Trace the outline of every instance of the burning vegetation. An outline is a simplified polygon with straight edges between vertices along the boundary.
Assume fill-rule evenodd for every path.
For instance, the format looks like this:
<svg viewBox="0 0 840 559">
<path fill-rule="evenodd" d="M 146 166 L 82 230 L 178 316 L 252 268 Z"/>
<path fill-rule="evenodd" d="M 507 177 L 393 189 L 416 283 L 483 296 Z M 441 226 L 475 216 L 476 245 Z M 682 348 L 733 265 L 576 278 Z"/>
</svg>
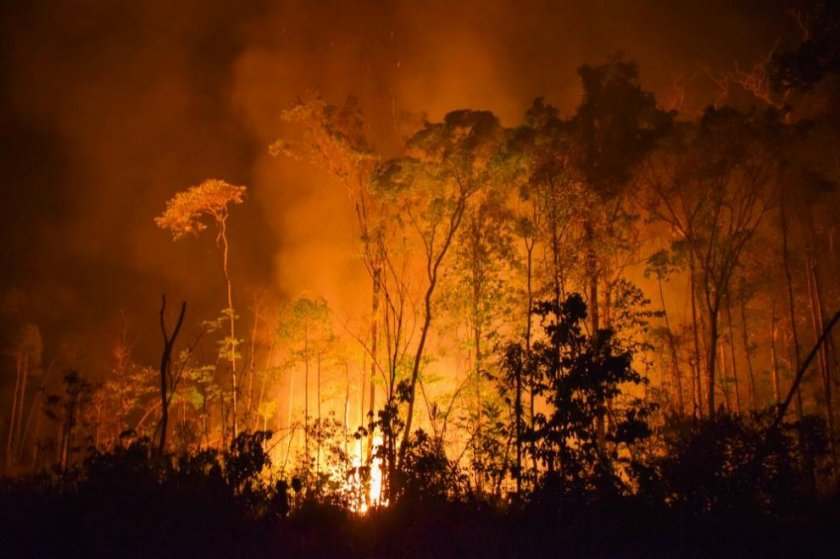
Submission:
<svg viewBox="0 0 840 559">
<path fill-rule="evenodd" d="M 837 502 L 840 469 L 834 390 L 840 378 L 835 325 L 840 318 L 838 228 L 838 10 L 828 3 L 794 15 L 801 38 L 753 67 L 712 76 L 720 96 L 699 112 L 686 105 L 684 83 L 668 105 L 642 84 L 637 64 L 621 56 L 578 69 L 582 95 L 571 112 L 536 98 L 517 122 L 509 125 L 489 110 L 458 109 L 437 118 L 392 111 L 388 126 L 366 117 L 361 99 L 333 102 L 311 93 L 278 111 L 263 168 L 290 168 L 318 180 L 317 200 L 342 200 L 341 218 L 322 227 L 341 230 L 347 246 L 335 248 L 330 282 L 303 274 L 292 283 L 252 283 L 240 256 L 258 250 L 241 234 L 268 185 L 239 186 L 211 178 L 156 199 L 157 212 L 143 215 L 164 251 L 189 263 L 189 281 L 163 283 L 164 297 L 138 303 L 144 314 L 122 310 L 88 354 L 45 340 L 26 290 L 9 290 L 4 307 L 17 321 L 6 347 L 0 516 L 13 550 L 23 556 L 269 555 L 283 548 L 302 556 L 511 556 L 682 555 L 821 552 Z"/>
</svg>

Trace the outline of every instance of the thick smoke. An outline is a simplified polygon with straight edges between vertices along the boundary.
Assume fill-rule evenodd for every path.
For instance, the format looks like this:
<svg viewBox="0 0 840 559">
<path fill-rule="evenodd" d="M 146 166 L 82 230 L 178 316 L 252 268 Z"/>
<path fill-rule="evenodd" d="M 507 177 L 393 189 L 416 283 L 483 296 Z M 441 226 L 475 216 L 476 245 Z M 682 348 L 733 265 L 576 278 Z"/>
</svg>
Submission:
<svg viewBox="0 0 840 559">
<path fill-rule="evenodd" d="M 514 125 L 535 96 L 543 96 L 569 114 L 580 99 L 576 67 L 585 62 L 597 63 L 620 51 L 640 64 L 644 83 L 666 99 L 674 80 L 730 68 L 734 59 L 748 64 L 766 54 L 784 29 L 783 2 L 670 2 L 663 0 L 393 1 L 292 0 L 250 3 L 198 0 L 171 2 L 56 1 L 21 2 L 7 8 L 0 23 L 0 66 L 4 79 L 0 88 L 0 154 L 6 193 L 0 209 L 4 269 L 0 281 L 9 340 L 21 321 L 42 326 L 48 353 L 62 343 L 76 345 L 93 364 L 105 330 L 123 308 L 145 334 L 138 340 L 139 359 L 153 363 L 158 343 L 155 323 L 159 293 L 189 300 L 193 319 L 212 316 L 220 306 L 221 284 L 209 237 L 174 244 L 152 221 L 172 193 L 214 176 L 251 188 L 248 202 L 235 210 L 231 225 L 234 282 L 240 286 L 266 282 L 289 294 L 307 290 L 328 296 L 340 316 L 358 310 L 353 278 L 362 279 L 351 212 L 340 185 L 302 163 L 269 157 L 265 146 L 283 131 L 278 114 L 303 93 L 318 92 L 334 103 L 355 94 L 368 117 L 371 135 L 384 150 L 394 150 L 393 118 L 402 111 L 426 112 L 433 120 L 458 107 L 494 110 L 506 125 Z M 697 103 L 706 102 L 698 85 Z"/>
</svg>

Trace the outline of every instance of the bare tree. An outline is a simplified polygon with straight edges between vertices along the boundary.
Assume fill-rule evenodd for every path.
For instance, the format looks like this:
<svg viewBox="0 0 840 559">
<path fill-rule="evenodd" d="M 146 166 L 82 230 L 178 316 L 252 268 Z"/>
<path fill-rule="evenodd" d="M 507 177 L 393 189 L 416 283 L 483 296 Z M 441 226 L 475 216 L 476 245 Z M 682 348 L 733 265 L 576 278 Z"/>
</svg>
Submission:
<svg viewBox="0 0 840 559">
<path fill-rule="evenodd" d="M 174 389 L 174 385 L 171 366 L 173 347 L 182 326 L 186 310 L 186 302 L 182 302 L 176 323 L 171 335 L 167 331 L 165 318 L 166 304 L 166 298 L 164 294 L 161 299 L 160 320 L 160 327 L 164 343 L 160 365 L 160 386 L 161 408 L 160 437 L 158 451 L 160 455 L 164 454 L 166 446 L 169 407 Z"/>
</svg>

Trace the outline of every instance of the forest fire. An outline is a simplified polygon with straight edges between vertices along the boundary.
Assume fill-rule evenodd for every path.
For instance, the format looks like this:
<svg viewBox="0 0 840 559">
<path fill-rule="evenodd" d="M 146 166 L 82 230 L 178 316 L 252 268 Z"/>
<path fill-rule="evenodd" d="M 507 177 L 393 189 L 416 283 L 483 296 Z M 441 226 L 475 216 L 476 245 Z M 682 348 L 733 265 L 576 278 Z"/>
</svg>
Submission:
<svg viewBox="0 0 840 559">
<path fill-rule="evenodd" d="M 19 557 L 206 556 L 403 557 L 822 555 L 839 544 L 829 523 L 840 507 L 836 388 L 840 379 L 840 257 L 837 253 L 840 113 L 840 10 L 832 2 L 611 2 L 471 1 L 416 3 L 267 1 L 250 7 L 182 0 L 162 13 L 159 6 L 55 1 L 13 8 L 0 19 L 3 127 L 1 161 L 10 185 L 0 227 L 8 255 L 0 287 L 2 362 L 0 366 L 0 550 Z"/>
</svg>

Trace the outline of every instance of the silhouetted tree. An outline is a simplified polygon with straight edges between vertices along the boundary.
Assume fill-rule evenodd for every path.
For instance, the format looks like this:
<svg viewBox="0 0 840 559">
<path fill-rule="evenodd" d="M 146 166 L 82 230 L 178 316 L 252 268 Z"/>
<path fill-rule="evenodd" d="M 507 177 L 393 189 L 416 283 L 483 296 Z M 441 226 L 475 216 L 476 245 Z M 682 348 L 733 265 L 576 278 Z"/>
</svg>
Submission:
<svg viewBox="0 0 840 559">
<path fill-rule="evenodd" d="M 584 334 L 583 325 L 587 317 L 587 307 L 580 295 L 572 293 L 558 305 L 551 300 L 536 304 L 535 311 L 543 326 L 545 337 L 534 344 L 532 354 L 537 390 L 546 400 L 548 407 L 545 413 L 537 413 L 534 430 L 527 431 L 525 437 L 535 440 L 537 456 L 545 471 L 546 479 L 552 483 L 560 482 L 564 490 L 577 491 L 607 490 L 620 484 L 619 466 L 628 459 L 619 457 L 619 448 L 630 449 L 631 457 L 633 445 L 650 434 L 647 419 L 653 408 L 636 397 L 619 398 L 627 386 L 644 384 L 648 381 L 632 368 L 632 352 L 623 346 L 612 330 L 602 329 L 590 335 Z M 604 422 L 606 439 L 616 446 L 609 457 L 602 451 L 599 419 Z M 507 349 L 509 365 L 520 366 L 522 350 L 515 345 Z"/>
<path fill-rule="evenodd" d="M 169 407 L 174 391 L 174 379 L 172 373 L 172 353 L 175 342 L 182 326 L 186 310 L 186 302 L 182 302 L 176 323 L 170 335 L 166 326 L 165 312 L 166 308 L 166 297 L 162 296 L 160 315 L 160 327 L 164 342 L 159 370 L 160 378 L 161 415 L 160 428 L 160 435 L 158 451 L 160 455 L 164 454 L 166 447 Z"/>
</svg>

